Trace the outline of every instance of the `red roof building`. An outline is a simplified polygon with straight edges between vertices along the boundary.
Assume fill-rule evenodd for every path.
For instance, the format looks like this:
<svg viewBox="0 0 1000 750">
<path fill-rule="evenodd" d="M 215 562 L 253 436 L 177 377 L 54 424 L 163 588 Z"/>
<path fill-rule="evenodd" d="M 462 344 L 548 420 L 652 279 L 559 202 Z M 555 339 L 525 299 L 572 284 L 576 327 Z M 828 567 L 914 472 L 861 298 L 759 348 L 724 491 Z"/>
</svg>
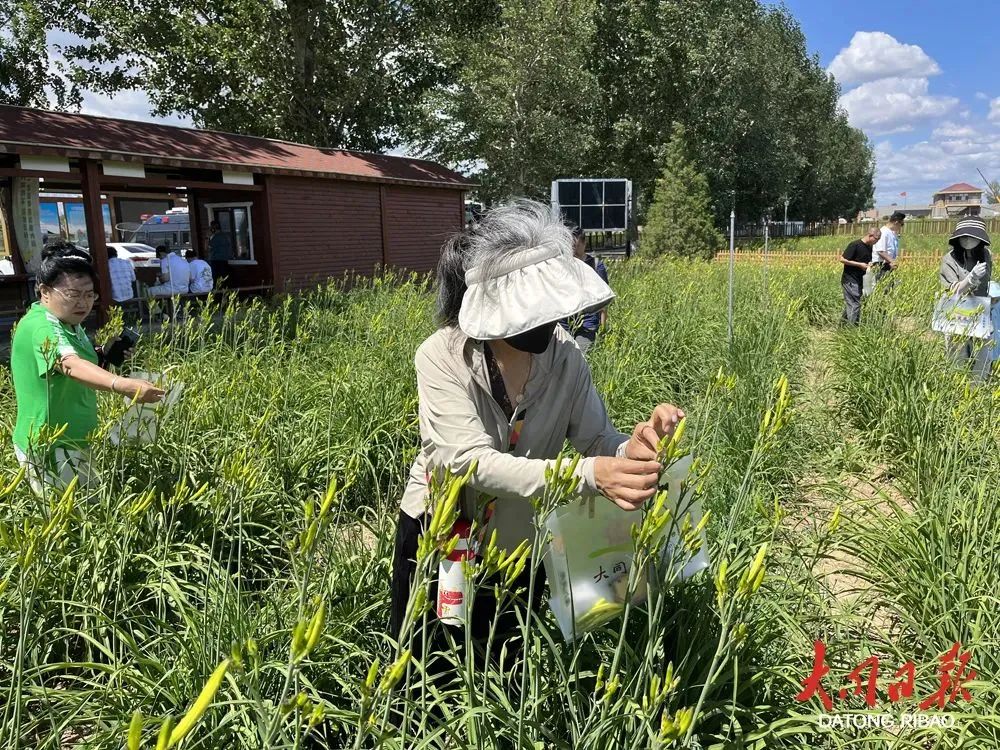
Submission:
<svg viewBox="0 0 1000 750">
<path fill-rule="evenodd" d="M 968 183 L 960 182 L 939 190 L 934 195 L 950 193 L 982 193 L 982 190 Z"/>
<path fill-rule="evenodd" d="M 206 256 L 209 222 L 217 220 L 230 235 L 234 254 L 229 263 L 229 283 L 236 287 L 269 287 L 278 291 L 298 289 L 350 273 L 370 274 L 385 266 L 425 272 L 435 267 L 442 242 L 464 224 L 464 194 L 473 184 L 458 173 L 426 160 L 315 147 L 270 139 L 141 122 L 0 105 L 0 205 L 15 266 L 21 273 L 34 271 L 42 244 L 39 210 L 52 195 L 80 194 L 89 248 L 102 275 L 101 299 L 109 299 L 106 240 L 123 240 L 121 226 L 137 224 L 141 215 L 164 212 L 178 201 L 187 201 L 190 230 L 186 242 L 202 256 Z"/>
<path fill-rule="evenodd" d="M 982 197 L 983 190 L 967 183 L 961 182 L 936 191 L 932 199 L 932 218 L 958 218 L 968 216 L 979 215 L 981 211 Z"/>
</svg>

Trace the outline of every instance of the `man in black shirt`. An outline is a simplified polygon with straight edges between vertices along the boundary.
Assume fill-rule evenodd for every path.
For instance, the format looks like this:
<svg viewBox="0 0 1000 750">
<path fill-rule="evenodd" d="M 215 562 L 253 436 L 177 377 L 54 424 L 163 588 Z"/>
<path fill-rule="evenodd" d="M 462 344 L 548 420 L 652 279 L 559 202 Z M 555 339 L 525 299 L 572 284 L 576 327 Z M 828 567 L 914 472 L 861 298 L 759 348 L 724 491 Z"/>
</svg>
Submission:
<svg viewBox="0 0 1000 750">
<path fill-rule="evenodd" d="M 872 228 L 862 239 L 851 242 L 845 249 L 840 261 L 843 265 L 843 271 L 841 281 L 845 303 L 845 308 L 842 321 L 856 326 L 860 320 L 860 314 L 863 282 L 864 276 L 872 260 L 872 248 L 880 238 L 882 232 L 877 228 Z"/>
</svg>

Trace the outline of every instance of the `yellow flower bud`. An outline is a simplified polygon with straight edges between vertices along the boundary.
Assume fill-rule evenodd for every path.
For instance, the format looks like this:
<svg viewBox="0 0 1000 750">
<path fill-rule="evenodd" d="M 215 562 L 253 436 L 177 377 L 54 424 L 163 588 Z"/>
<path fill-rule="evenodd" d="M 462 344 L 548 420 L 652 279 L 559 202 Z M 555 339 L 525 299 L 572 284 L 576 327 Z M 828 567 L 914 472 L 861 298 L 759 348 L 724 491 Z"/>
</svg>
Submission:
<svg viewBox="0 0 1000 750">
<path fill-rule="evenodd" d="M 156 746 L 156 750 L 168 750 L 170 735 L 173 724 L 173 717 L 167 717 L 162 724 L 159 732 Z"/>
<path fill-rule="evenodd" d="M 837 505 L 831 518 L 828 527 L 829 533 L 834 533 L 839 526 L 841 509 L 841 505 Z"/>
<path fill-rule="evenodd" d="M 141 712 L 137 709 L 133 715 L 130 723 L 127 738 L 127 746 L 128 750 L 139 750 L 141 739 L 143 720 Z"/>
<path fill-rule="evenodd" d="M 366 695 L 370 694 L 371 689 L 374 685 L 378 672 L 380 664 L 379 660 L 377 657 L 370 666 L 369 670 L 362 688 L 362 693 Z"/>
<path fill-rule="evenodd" d="M 204 714 L 213 700 L 224 678 L 230 663 L 228 658 L 218 665 L 211 675 L 190 709 L 170 733 L 168 747 L 172 747 L 181 741 L 191 730 Z"/>
<path fill-rule="evenodd" d="M 382 693 L 388 693 L 396 686 L 405 673 L 406 669 L 411 657 L 411 649 L 406 649 L 387 671 L 379 688 Z"/>
</svg>

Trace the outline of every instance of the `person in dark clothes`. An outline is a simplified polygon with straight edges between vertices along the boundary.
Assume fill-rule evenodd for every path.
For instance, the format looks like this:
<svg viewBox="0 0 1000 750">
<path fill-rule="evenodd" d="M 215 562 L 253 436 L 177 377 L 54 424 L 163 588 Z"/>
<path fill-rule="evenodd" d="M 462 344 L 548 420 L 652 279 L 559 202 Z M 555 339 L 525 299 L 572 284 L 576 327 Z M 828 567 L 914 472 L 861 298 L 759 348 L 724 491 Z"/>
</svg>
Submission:
<svg viewBox="0 0 1000 750">
<path fill-rule="evenodd" d="M 209 263 L 216 286 L 221 286 L 221 279 L 229 275 L 229 262 L 232 258 L 232 250 L 230 236 L 222 231 L 219 222 L 214 220 L 210 223 L 209 252 Z"/>
<path fill-rule="evenodd" d="M 846 247 L 840 259 L 843 266 L 841 281 L 845 303 L 845 308 L 842 320 L 846 324 L 857 325 L 860 321 L 861 304 L 863 280 L 872 259 L 872 247 L 880 240 L 881 232 L 878 228 L 872 228 L 863 238 L 852 242 Z"/>
<path fill-rule="evenodd" d="M 595 341 L 599 330 L 605 328 L 607 321 L 607 307 L 560 321 L 560 325 L 569 332 L 582 352 L 586 354 Z M 577 226 L 572 229 L 574 245 L 573 250 L 574 257 L 588 266 L 607 284 L 609 283 L 606 266 L 601 260 L 587 253 L 586 235 L 581 228 Z"/>
</svg>

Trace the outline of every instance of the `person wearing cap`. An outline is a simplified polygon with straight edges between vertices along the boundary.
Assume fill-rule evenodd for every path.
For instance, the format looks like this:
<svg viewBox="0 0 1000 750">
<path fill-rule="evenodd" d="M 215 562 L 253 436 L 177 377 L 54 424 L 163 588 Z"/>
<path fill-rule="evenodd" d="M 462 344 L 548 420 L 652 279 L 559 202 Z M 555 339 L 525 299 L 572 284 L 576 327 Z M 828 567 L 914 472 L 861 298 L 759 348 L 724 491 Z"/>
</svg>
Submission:
<svg viewBox="0 0 1000 750">
<path fill-rule="evenodd" d="M 393 559 L 391 621 L 392 636 L 400 637 L 415 571 L 417 542 L 433 510 L 427 506 L 429 476 L 445 468 L 458 476 L 472 470 L 460 502 L 462 517 L 479 525 L 486 540 L 495 532 L 497 546 L 510 551 L 535 536 L 532 499 L 542 495 L 547 475 L 567 440 L 584 456 L 575 467 L 579 497 L 602 497 L 626 510 L 637 510 L 655 494 L 658 474 L 656 443 L 675 429 L 684 412 L 668 403 L 655 406 L 649 419 L 634 426 L 631 435 L 619 432 L 611 423 L 582 352 L 558 320 L 601 309 L 611 302 L 615 294 L 594 271 L 573 257 L 571 231 L 541 203 L 516 201 L 490 210 L 472 229 L 449 240 L 443 248 L 437 271 L 440 328 L 420 345 L 415 356 L 421 443 L 402 498 Z M 487 635 L 497 608 L 490 584 L 478 589 L 471 615 L 471 630 L 478 643 Z M 517 618 L 512 610 L 501 611 L 493 639 L 494 655 L 516 630 Z M 530 564 L 513 587 L 527 586 Z M 534 608 L 539 605 L 542 586 L 536 577 Z"/>
<path fill-rule="evenodd" d="M 989 249 L 990 238 L 984 221 L 978 217 L 969 217 L 959 221 L 948 241 L 950 249 L 942 258 L 939 270 L 939 282 L 951 295 L 985 297 L 990 296 L 989 287 L 992 275 L 992 257 Z M 989 347 L 982 346 L 982 342 L 973 338 L 946 336 L 946 345 L 949 356 L 958 363 L 975 358 L 974 371 L 979 377 L 983 375 L 990 359 Z"/>
<path fill-rule="evenodd" d="M 872 261 L 871 270 L 873 284 L 877 284 L 887 275 L 897 268 L 899 259 L 899 241 L 898 237 L 902 230 L 906 214 L 900 211 L 895 211 L 889 218 L 888 222 L 881 230 L 881 236 L 872 249 Z"/>
<path fill-rule="evenodd" d="M 603 329 L 607 323 L 607 307 L 560 321 L 560 325 L 569 332 L 584 355 L 594 343 L 599 330 Z M 574 243 L 573 248 L 574 257 L 596 273 L 605 283 L 609 283 L 606 266 L 602 261 L 587 253 L 586 235 L 578 225 L 572 229 Z"/>
</svg>

